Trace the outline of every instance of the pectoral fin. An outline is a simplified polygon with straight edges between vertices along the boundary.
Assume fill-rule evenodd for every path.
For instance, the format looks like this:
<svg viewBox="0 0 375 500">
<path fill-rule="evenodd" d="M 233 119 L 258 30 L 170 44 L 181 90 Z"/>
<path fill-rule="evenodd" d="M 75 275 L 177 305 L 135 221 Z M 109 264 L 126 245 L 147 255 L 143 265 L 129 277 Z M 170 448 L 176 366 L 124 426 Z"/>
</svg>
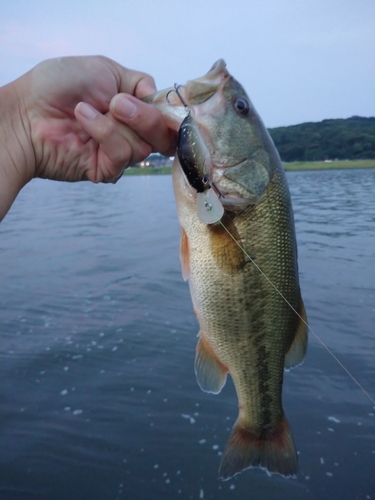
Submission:
<svg viewBox="0 0 375 500">
<path fill-rule="evenodd" d="M 188 238 L 185 231 L 181 228 L 180 251 L 180 258 L 183 278 L 186 282 L 189 278 L 190 274 L 190 262 L 189 247 Z"/>
<path fill-rule="evenodd" d="M 203 391 L 211 393 L 218 394 L 225 384 L 228 370 L 219 360 L 213 350 L 209 342 L 200 331 L 200 337 L 196 348 L 195 371 L 198 384 Z"/>
<path fill-rule="evenodd" d="M 285 357 L 284 369 L 288 370 L 301 364 L 305 357 L 307 348 L 308 338 L 308 334 L 307 317 L 303 301 L 301 296 L 300 298 L 298 312 L 303 320 L 299 319 L 298 326 L 292 343 Z"/>
</svg>

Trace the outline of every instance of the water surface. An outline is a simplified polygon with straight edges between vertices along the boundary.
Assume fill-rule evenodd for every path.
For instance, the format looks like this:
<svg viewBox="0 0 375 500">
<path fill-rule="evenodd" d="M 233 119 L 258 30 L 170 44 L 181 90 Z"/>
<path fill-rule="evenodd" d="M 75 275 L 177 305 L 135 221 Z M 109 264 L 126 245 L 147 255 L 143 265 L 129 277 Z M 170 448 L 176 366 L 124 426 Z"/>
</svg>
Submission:
<svg viewBox="0 0 375 500">
<path fill-rule="evenodd" d="M 375 444 L 374 439 L 375 407 L 311 333 L 306 363 L 285 375 L 284 406 L 299 452 L 300 471 L 297 480 L 286 480 L 253 468 L 224 483 L 217 480 L 220 457 L 237 414 L 237 399 L 230 379 L 219 396 L 202 393 L 195 381 L 193 364 L 198 326 L 192 310 L 187 284 L 182 281 L 178 256 L 179 232 L 170 176 L 124 177 L 117 185 L 67 184 L 36 180 L 25 187 L 1 225 L 1 289 L 1 379 L 0 480 L 2 500 L 203 499 L 250 499 L 337 500 L 374 499 Z M 295 213 L 302 291 L 311 327 L 374 397 L 374 299 L 375 293 L 374 170 L 288 172 Z"/>
</svg>

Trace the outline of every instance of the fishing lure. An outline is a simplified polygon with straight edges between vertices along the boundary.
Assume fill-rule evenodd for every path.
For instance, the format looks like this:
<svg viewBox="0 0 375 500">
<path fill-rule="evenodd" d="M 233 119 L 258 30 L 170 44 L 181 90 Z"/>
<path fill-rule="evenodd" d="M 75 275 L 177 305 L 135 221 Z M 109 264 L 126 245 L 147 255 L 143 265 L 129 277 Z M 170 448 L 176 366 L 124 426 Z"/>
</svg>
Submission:
<svg viewBox="0 0 375 500">
<path fill-rule="evenodd" d="M 206 159 L 208 155 L 207 149 L 204 143 L 196 124 L 189 111 L 182 123 L 178 133 L 178 139 L 177 154 L 182 168 L 190 185 L 197 191 L 197 213 L 198 217 L 203 223 L 212 224 L 219 222 L 223 216 L 224 212 L 224 208 L 209 179 L 209 170 Z M 191 144 L 195 144 L 195 149 L 191 148 Z"/>
</svg>

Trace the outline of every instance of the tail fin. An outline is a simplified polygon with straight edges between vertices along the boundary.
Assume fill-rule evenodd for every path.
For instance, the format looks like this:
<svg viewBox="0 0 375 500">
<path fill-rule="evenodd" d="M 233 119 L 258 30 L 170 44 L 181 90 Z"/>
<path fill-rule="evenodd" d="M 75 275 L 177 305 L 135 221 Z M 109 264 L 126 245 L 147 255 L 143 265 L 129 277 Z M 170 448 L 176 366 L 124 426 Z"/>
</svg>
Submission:
<svg viewBox="0 0 375 500">
<path fill-rule="evenodd" d="M 259 467 L 264 469 L 271 473 L 276 473 L 286 477 L 295 477 L 298 469 L 298 461 L 294 443 L 290 428 L 284 415 L 279 424 L 271 431 L 264 431 L 259 434 L 252 431 L 252 429 L 242 426 L 239 418 L 233 428 L 224 454 L 220 465 L 219 476 L 222 480 L 227 480 L 244 470 L 253 467 Z"/>
</svg>

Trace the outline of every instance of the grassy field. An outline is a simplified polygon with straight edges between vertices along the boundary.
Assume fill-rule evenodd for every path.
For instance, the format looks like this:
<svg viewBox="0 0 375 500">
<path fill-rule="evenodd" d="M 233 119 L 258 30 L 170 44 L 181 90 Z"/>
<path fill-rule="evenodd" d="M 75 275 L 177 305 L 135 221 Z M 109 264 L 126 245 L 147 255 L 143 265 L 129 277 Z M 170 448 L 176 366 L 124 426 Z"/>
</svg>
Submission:
<svg viewBox="0 0 375 500">
<path fill-rule="evenodd" d="M 124 175 L 160 175 L 171 174 L 171 167 L 166 167 L 156 168 L 152 167 L 138 168 L 130 167 L 124 171 Z"/>
<path fill-rule="evenodd" d="M 285 169 L 288 170 L 324 170 L 333 169 L 368 168 L 375 168 L 375 160 L 342 160 L 340 161 L 336 161 L 326 162 L 322 161 L 316 162 L 302 162 L 284 163 Z"/>
<path fill-rule="evenodd" d="M 354 168 L 375 168 L 375 160 L 344 160 L 346 161 L 318 162 L 304 162 L 284 163 L 285 169 L 294 171 L 313 170 L 343 169 Z M 124 171 L 124 175 L 163 175 L 171 173 L 171 167 L 156 168 L 150 167 L 148 168 L 130 168 Z"/>
</svg>

